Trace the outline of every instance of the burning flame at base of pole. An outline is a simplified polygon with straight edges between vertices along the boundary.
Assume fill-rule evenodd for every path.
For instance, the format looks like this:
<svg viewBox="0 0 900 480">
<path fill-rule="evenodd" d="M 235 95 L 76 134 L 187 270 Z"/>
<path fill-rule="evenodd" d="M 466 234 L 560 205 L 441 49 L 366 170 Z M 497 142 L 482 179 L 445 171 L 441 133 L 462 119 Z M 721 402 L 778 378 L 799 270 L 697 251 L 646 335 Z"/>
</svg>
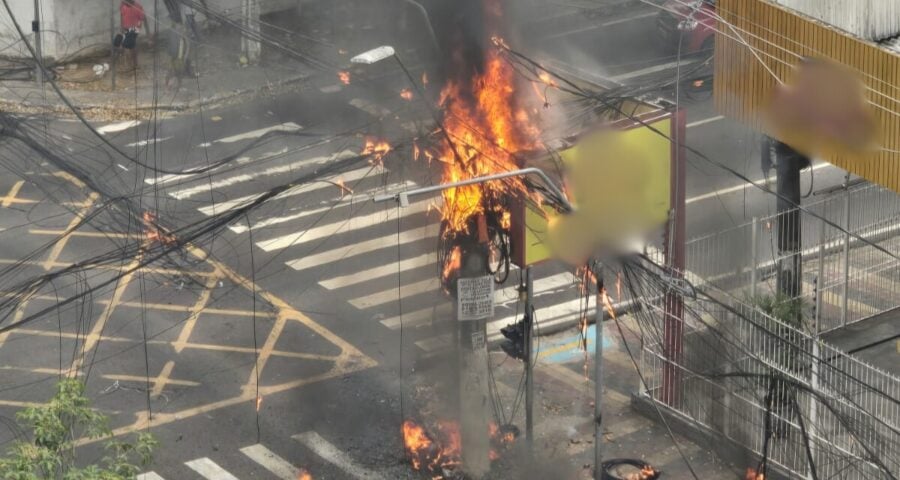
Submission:
<svg viewBox="0 0 900 480">
<path fill-rule="evenodd" d="M 452 421 L 442 420 L 435 423 L 434 434 L 429 434 L 424 427 L 412 420 L 407 419 L 401 426 L 405 450 L 414 469 L 427 472 L 433 474 L 435 479 L 443 479 L 446 472 L 451 471 L 461 466 L 462 450 L 461 434 L 459 424 Z M 493 446 L 489 453 L 489 458 L 494 461 L 499 459 L 502 451 L 514 442 L 517 435 L 514 427 L 501 428 L 492 422 L 489 426 L 489 432 Z"/>
<path fill-rule="evenodd" d="M 765 473 L 758 473 L 756 469 L 752 468 L 748 468 L 745 476 L 745 480 L 765 480 Z"/>
<path fill-rule="evenodd" d="M 309 472 L 304 469 L 300 469 L 300 471 L 297 480 L 313 480 L 312 476 Z"/>
</svg>

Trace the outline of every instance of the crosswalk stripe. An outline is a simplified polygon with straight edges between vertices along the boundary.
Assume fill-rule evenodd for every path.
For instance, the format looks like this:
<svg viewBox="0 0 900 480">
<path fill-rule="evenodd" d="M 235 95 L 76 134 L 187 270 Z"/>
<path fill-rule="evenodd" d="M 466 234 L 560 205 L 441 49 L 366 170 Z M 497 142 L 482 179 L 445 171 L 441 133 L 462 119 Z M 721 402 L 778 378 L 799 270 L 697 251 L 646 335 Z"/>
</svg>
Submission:
<svg viewBox="0 0 900 480">
<path fill-rule="evenodd" d="M 383 476 L 370 470 L 364 468 L 356 464 L 352 458 L 345 453 L 334 446 L 314 431 L 292 436 L 292 438 L 300 442 L 322 458 L 328 461 L 356 479 L 367 480 L 376 480 L 384 478 Z"/>
<path fill-rule="evenodd" d="M 432 224 L 425 226 L 403 231 L 399 234 L 391 234 L 340 247 L 288 261 L 285 264 L 298 271 L 351 257 L 373 252 L 388 247 L 395 247 L 422 240 L 429 240 L 437 237 L 439 232 L 438 225 Z"/>
<path fill-rule="evenodd" d="M 119 132 L 138 126 L 142 122 L 135 120 L 130 121 L 118 122 L 119 123 L 109 124 L 96 128 L 96 131 L 101 134 L 104 135 L 108 133 L 115 133 Z"/>
<path fill-rule="evenodd" d="M 300 211 L 288 215 L 271 217 L 265 219 L 253 224 L 253 229 L 255 230 L 293 221 L 314 215 L 319 215 L 327 211 L 371 200 L 371 196 L 368 191 L 366 194 L 347 197 L 335 203 L 324 207 L 313 209 L 299 209 Z M 415 185 L 415 182 L 403 182 L 405 183 L 391 184 L 378 190 L 379 193 L 388 193 L 403 190 Z M 236 233 L 244 233 L 249 229 L 245 223 L 238 223 L 228 227 Z M 275 198 L 280 198 L 280 195 Z"/>
<path fill-rule="evenodd" d="M 288 122 L 271 126 L 226 137 L 198 145 L 201 147 L 207 147 L 217 143 L 233 143 L 242 140 L 258 138 L 267 133 L 275 131 L 294 131 L 303 129 L 300 125 L 292 122 Z"/>
<path fill-rule="evenodd" d="M 257 242 L 256 245 L 267 252 L 298 245 L 334 235 L 340 232 L 360 229 L 382 224 L 396 219 L 399 211 L 394 208 L 383 209 L 361 216 L 353 216 L 349 218 L 344 218 L 332 223 L 302 230 L 270 239 Z M 400 215 L 405 216 L 425 211 L 430 207 L 432 200 L 427 198 L 412 203 L 407 207 L 400 210 Z"/>
<path fill-rule="evenodd" d="M 401 321 L 404 326 L 415 327 L 426 324 L 432 320 L 435 315 L 442 316 L 449 314 L 452 306 L 449 302 L 440 304 L 436 308 L 432 306 L 404 313 L 400 315 L 391 317 L 380 321 L 381 324 L 391 329 L 399 328 Z M 534 286 L 535 298 L 554 292 L 558 289 L 573 284 L 573 277 L 571 273 L 565 272 L 536 280 Z M 517 301 L 518 293 L 518 285 L 514 284 L 494 291 L 494 300 L 496 305 L 501 306 Z M 503 318 L 497 321 L 512 323 L 510 318 Z"/>
<path fill-rule="evenodd" d="M 389 115 L 391 111 L 385 108 L 363 99 L 355 98 L 348 103 L 351 105 L 367 113 L 376 117 L 381 117 Z"/>
<path fill-rule="evenodd" d="M 199 208 L 198 210 L 208 216 L 214 213 L 220 213 L 248 203 L 260 197 L 263 193 L 258 193 L 235 198 L 230 200 Z M 293 196 L 300 195 L 323 189 L 333 189 L 339 192 L 339 187 L 327 182 L 316 182 L 296 186 L 285 191 L 275 197 L 275 199 L 281 199 Z M 367 176 L 376 177 L 382 174 L 382 170 L 369 166 L 364 167 L 323 179 L 324 180 L 349 182 L 358 180 Z"/>
<path fill-rule="evenodd" d="M 145 473 L 139 474 L 135 477 L 136 479 L 137 480 L 165 480 L 160 476 L 154 472 L 147 472 Z"/>
<path fill-rule="evenodd" d="M 433 306 L 409 312 L 405 312 L 401 315 L 388 318 L 380 321 L 381 324 L 391 329 L 397 329 L 402 325 L 408 327 L 417 327 L 432 321 L 435 317 L 444 317 L 452 314 L 452 303 L 447 302 Z"/>
<path fill-rule="evenodd" d="M 208 480 L 238 480 L 237 478 L 222 468 L 217 464 L 208 458 L 204 457 L 184 463 L 190 468 Z"/>
<path fill-rule="evenodd" d="M 261 444 L 257 444 L 240 449 L 241 452 L 273 474 L 283 480 L 296 480 L 300 475 L 301 471 L 285 460 Z"/>
<path fill-rule="evenodd" d="M 349 303 L 359 309 L 365 309 L 374 307 L 397 301 L 398 297 L 397 288 L 392 288 L 349 300 Z M 433 291 L 436 291 L 440 286 L 440 279 L 433 276 L 427 279 L 402 286 L 399 292 L 405 297 Z"/>
<path fill-rule="evenodd" d="M 332 155 L 315 157 L 298 160 L 284 165 L 280 165 L 261 170 L 249 172 L 222 178 L 212 182 L 203 182 L 194 186 L 178 190 L 167 192 L 169 196 L 181 200 L 189 198 L 197 194 L 216 190 L 236 184 L 253 180 L 262 177 L 294 172 L 301 167 L 313 165 L 352 157 L 358 154 L 348 150 L 344 150 Z"/>
<path fill-rule="evenodd" d="M 351 286 L 389 275 L 393 275 L 417 268 L 429 265 L 436 265 L 435 259 L 437 254 L 431 252 L 397 262 L 383 265 L 354 273 L 331 278 L 320 281 L 320 285 L 330 290 Z"/>
<path fill-rule="evenodd" d="M 152 144 L 161 143 L 174 137 L 163 137 L 161 138 L 155 137 L 151 139 L 146 139 L 131 143 L 125 145 L 126 148 L 141 147 L 146 146 Z"/>
</svg>

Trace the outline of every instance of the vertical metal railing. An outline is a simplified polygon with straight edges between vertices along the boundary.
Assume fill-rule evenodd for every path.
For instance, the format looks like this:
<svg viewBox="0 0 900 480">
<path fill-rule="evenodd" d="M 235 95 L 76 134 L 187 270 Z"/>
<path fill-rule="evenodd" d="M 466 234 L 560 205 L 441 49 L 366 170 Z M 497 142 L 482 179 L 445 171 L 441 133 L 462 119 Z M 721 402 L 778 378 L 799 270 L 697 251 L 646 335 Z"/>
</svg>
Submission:
<svg viewBox="0 0 900 480">
<path fill-rule="evenodd" d="M 900 195 L 877 185 L 853 188 L 805 206 L 812 214 L 801 212 L 801 296 L 809 306 L 820 300 L 820 331 L 825 332 L 900 306 L 900 261 L 876 248 L 873 244 L 891 252 L 900 252 Z M 686 244 L 686 269 L 689 274 L 738 297 L 752 297 L 776 293 L 776 271 L 780 263 L 790 261 L 790 255 L 779 253 L 777 243 L 778 215 L 759 218 L 739 226 L 691 240 Z M 813 280 L 819 299 L 813 299 Z M 854 234 L 867 240 L 861 242 Z"/>
</svg>

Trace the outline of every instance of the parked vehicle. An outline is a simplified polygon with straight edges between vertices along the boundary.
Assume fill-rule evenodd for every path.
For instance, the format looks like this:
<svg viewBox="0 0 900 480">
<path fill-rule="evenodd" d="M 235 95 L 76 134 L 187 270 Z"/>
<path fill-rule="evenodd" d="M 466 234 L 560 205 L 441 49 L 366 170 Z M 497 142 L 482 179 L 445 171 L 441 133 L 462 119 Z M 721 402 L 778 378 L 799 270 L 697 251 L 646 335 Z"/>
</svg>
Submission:
<svg viewBox="0 0 900 480">
<path fill-rule="evenodd" d="M 660 37 L 669 50 L 674 51 L 678 49 L 680 36 L 681 48 L 683 53 L 712 53 L 714 45 L 714 35 L 717 24 L 715 0 L 669 0 L 664 3 L 657 19 L 657 26 Z"/>
</svg>

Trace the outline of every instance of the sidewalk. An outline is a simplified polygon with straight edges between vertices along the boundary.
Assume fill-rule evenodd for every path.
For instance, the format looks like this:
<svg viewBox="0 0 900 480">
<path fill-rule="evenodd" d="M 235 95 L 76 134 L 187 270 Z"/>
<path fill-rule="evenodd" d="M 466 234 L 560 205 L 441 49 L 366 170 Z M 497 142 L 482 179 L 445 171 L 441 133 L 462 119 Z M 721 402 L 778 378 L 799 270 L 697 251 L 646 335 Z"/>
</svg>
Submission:
<svg viewBox="0 0 900 480">
<path fill-rule="evenodd" d="M 160 24 L 159 39 L 151 43 L 147 35 L 142 36 L 138 49 L 138 69 L 132 69 L 126 52 L 119 56 L 116 67 L 116 88 L 112 89 L 112 70 L 96 76 L 95 67 L 106 65 L 111 69 L 113 63 L 108 53 L 102 53 L 55 67 L 57 84 L 69 100 L 90 118 L 108 120 L 146 117 L 154 112 L 181 112 L 247 100 L 255 96 L 301 88 L 317 70 L 273 48 L 264 45 L 261 61 L 251 65 L 242 64 L 239 35 L 232 29 L 213 26 L 201 32 L 201 38 L 193 43 L 193 67 L 198 78 L 183 78 L 181 87 L 177 92 L 166 88 L 165 81 L 170 61 L 165 41 L 168 34 Z M 49 84 L 45 83 L 43 91 L 36 81 L 6 80 L 0 82 L 0 109 L 19 113 L 47 113 L 66 114 L 71 112 Z M 338 64 L 342 63 L 336 49 L 322 43 L 310 45 L 299 40 L 285 45 L 289 48 Z M 316 18 L 293 19 L 293 23 L 305 31 L 315 30 Z"/>
</svg>

